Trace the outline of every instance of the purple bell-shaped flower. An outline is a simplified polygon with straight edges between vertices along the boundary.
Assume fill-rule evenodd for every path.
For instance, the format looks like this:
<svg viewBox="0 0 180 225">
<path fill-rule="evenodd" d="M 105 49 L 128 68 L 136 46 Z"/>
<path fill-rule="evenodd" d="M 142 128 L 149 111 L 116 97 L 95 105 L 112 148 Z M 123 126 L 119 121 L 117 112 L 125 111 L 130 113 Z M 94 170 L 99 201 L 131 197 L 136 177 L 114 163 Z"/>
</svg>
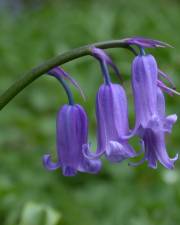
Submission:
<svg viewBox="0 0 180 225">
<path fill-rule="evenodd" d="M 166 117 L 165 112 L 165 99 L 160 87 L 163 89 L 162 84 L 158 86 L 158 69 L 156 61 L 152 55 L 137 55 L 133 61 L 132 66 L 132 83 L 133 93 L 134 99 L 136 120 L 134 129 L 132 132 L 131 136 L 138 135 L 142 140 L 143 145 L 145 153 L 144 157 L 136 166 L 140 164 L 147 159 L 149 167 L 153 168 L 157 168 L 157 160 L 164 166 L 169 169 L 173 169 L 174 163 L 178 158 L 177 154 L 172 160 L 168 155 L 166 150 L 165 139 L 165 132 L 170 133 L 173 125 L 176 121 L 178 117 L 174 114 Z M 130 164 L 133 165 L 133 163 Z"/>
<path fill-rule="evenodd" d="M 133 148 L 129 145 L 127 140 L 122 140 L 120 136 L 129 135 L 128 111 L 128 107 L 126 94 L 124 88 L 120 85 L 111 83 L 110 80 L 108 71 L 107 66 L 110 60 L 108 56 L 104 57 L 105 53 L 102 50 L 96 51 L 93 48 L 93 52 L 100 54 L 98 59 L 100 60 L 102 70 L 105 81 L 105 84 L 101 85 L 98 91 L 96 98 L 96 108 L 97 130 L 97 148 L 96 152 L 90 152 L 90 145 L 84 145 L 83 147 L 84 153 L 86 157 L 91 159 L 95 159 L 99 157 L 104 154 L 109 161 L 113 162 L 119 162 L 125 159 L 130 158 L 136 156 L 136 153 Z M 112 66 L 112 62 L 110 65 Z"/>
<path fill-rule="evenodd" d="M 82 106 L 75 104 L 72 98 L 72 95 L 68 87 L 61 77 L 65 74 L 67 78 L 71 80 L 74 85 L 79 88 L 76 82 L 68 75 L 64 71 L 59 68 L 57 68 L 50 71 L 49 72 L 50 75 L 56 77 L 61 83 L 65 89 L 68 96 L 69 101 L 69 105 L 65 105 L 61 107 L 57 114 L 56 127 L 57 158 L 57 162 L 55 163 L 51 161 L 51 156 L 48 154 L 44 155 L 43 159 L 43 163 L 45 167 L 49 170 L 56 170 L 57 168 L 61 168 L 64 176 L 74 176 L 78 171 L 82 172 L 93 173 L 97 173 L 101 168 L 101 161 L 97 159 L 98 160 L 91 160 L 84 157 L 82 150 L 82 145 L 87 144 L 88 134 L 88 122 L 86 113 Z"/>
<path fill-rule="evenodd" d="M 68 176 L 72 176 L 76 175 L 77 171 L 91 173 L 96 173 L 100 170 L 101 166 L 100 160 L 90 160 L 84 157 L 82 150 L 82 146 L 87 143 L 88 133 L 88 128 L 87 117 L 85 112 L 83 108 L 79 105 L 64 105 L 59 111 L 57 115 L 56 127 L 57 143 L 57 153 L 58 161 L 55 163 L 51 162 L 51 155 L 45 155 L 43 159 L 44 165 L 48 170 L 54 170 L 61 167 L 63 172 L 63 175 Z"/>
</svg>

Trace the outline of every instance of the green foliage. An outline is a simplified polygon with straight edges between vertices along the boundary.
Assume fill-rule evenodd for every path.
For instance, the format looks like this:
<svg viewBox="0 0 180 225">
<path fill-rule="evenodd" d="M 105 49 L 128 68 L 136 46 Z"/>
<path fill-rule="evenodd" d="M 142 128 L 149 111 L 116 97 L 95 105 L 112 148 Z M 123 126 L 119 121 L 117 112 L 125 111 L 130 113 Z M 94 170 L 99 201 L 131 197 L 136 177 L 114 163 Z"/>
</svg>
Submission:
<svg viewBox="0 0 180 225">
<path fill-rule="evenodd" d="M 37 204 L 30 202 L 28 202 L 24 207 L 22 211 L 22 214 L 21 221 L 19 225 L 40 225 L 44 224 L 45 225 L 55 225 L 60 221 L 61 215 L 61 214 L 52 209 L 48 206 Z"/>
<path fill-rule="evenodd" d="M 180 195 L 179 162 L 176 163 L 176 170 L 168 171 L 159 166 L 158 170 L 151 170 L 144 165 L 137 168 L 129 168 L 126 161 L 122 164 L 110 165 L 105 161 L 101 173 L 97 176 L 81 174 L 73 178 L 64 178 L 59 171 L 51 173 L 44 170 L 41 161 L 42 155 L 50 151 L 56 158 L 55 147 L 55 116 L 59 107 L 67 102 L 66 96 L 57 82 L 52 78 L 44 76 L 37 80 L 20 94 L 7 106 L 2 110 L 0 120 L 0 225 L 94 225 L 98 224 L 111 225 L 127 224 L 132 225 L 167 225 L 180 223 Z M 180 83 L 178 76 L 180 69 L 180 49 L 179 36 L 180 6 L 178 1 L 168 1 L 159 0 L 154 3 L 150 0 L 138 1 L 112 0 L 108 2 L 102 1 L 78 1 L 50 1 L 35 10 L 26 9 L 13 17 L 10 11 L 3 11 L 0 15 L 0 28 L 1 32 L 0 39 L 0 94 L 24 72 L 47 59 L 71 48 L 98 41 L 122 38 L 132 36 L 142 36 L 159 39 L 174 45 L 174 49 L 149 50 L 156 56 L 161 69 L 171 75 L 179 91 Z M 95 109 L 94 105 L 96 92 L 102 80 L 100 73 L 99 65 L 89 57 L 85 57 L 67 64 L 62 67 L 78 80 L 86 95 L 88 101 L 84 102 L 78 92 L 72 87 L 76 101 L 81 103 L 86 108 L 89 118 L 91 139 L 95 149 Z M 122 72 L 130 103 L 129 107 L 131 123 L 133 126 L 133 110 L 132 99 L 129 82 L 130 76 L 130 66 L 132 59 L 132 54 L 122 49 L 108 50 Z M 167 137 L 167 144 L 171 157 L 179 148 L 179 137 L 180 127 L 178 122 L 171 136 Z M 178 105 L 179 97 L 167 97 L 167 113 L 180 113 L 180 109 Z"/>
</svg>

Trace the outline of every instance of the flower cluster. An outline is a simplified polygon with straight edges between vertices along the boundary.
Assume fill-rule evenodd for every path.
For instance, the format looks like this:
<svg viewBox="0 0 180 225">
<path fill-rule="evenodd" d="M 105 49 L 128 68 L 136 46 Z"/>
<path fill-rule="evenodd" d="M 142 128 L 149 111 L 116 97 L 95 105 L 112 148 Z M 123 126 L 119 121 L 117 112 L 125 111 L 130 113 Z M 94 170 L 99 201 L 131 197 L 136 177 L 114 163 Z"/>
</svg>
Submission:
<svg viewBox="0 0 180 225">
<path fill-rule="evenodd" d="M 177 114 L 167 116 L 165 110 L 165 100 L 163 91 L 170 95 L 179 94 L 176 90 L 171 78 L 159 69 L 155 58 L 151 55 L 145 53 L 145 48 L 164 47 L 169 46 L 168 44 L 155 40 L 136 37 L 124 39 L 124 41 L 133 51 L 136 55 L 132 63 L 131 79 L 135 113 L 135 124 L 133 129 L 129 129 L 128 112 L 128 103 L 126 93 L 124 87 L 120 84 L 111 82 L 108 66 L 112 68 L 117 76 L 121 78 L 119 71 L 108 55 L 102 50 L 95 47 L 91 47 L 91 54 L 99 61 L 104 81 L 97 92 L 96 99 L 97 142 L 96 151 L 91 151 L 91 147 L 88 141 L 88 121 L 86 113 L 82 106 L 74 103 L 73 97 L 71 92 L 63 78 L 69 79 L 80 91 L 83 96 L 83 94 L 77 82 L 63 70 L 57 67 L 49 71 L 48 74 L 55 77 L 60 81 L 66 92 L 70 103 L 63 106 L 58 110 L 56 123 L 57 129 L 57 163 L 51 162 L 51 155 L 44 155 L 43 160 L 44 166 L 49 170 L 54 170 L 61 167 L 64 176 L 74 176 L 77 172 L 98 173 L 102 167 L 101 158 L 104 155 L 106 159 L 113 163 L 117 163 L 130 158 L 134 158 L 144 153 L 144 157 L 139 162 L 135 163 L 130 162 L 129 165 L 136 166 L 146 161 L 151 168 L 157 168 L 158 160 L 162 165 L 168 169 L 172 169 L 178 157 L 170 158 L 166 150 L 165 137 L 166 133 L 171 133 L 172 128 L 177 119 Z M 141 150 L 138 152 L 129 144 L 129 140 L 135 136 L 138 136 L 141 144 Z M 136 46 L 140 49 L 140 53 L 136 53 L 132 46 Z M 170 88 L 163 82 L 161 78 L 165 79 L 170 84 Z"/>
</svg>

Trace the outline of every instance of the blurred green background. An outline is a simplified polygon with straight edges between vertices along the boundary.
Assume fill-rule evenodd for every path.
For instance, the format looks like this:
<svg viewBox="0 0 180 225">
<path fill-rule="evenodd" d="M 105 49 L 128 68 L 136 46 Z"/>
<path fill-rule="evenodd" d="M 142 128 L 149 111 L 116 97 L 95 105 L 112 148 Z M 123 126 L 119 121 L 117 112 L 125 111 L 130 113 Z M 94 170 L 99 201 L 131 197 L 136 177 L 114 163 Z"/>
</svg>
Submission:
<svg viewBox="0 0 180 225">
<path fill-rule="evenodd" d="M 55 121 L 56 113 L 60 106 L 66 103 L 66 96 L 58 83 L 52 78 L 43 76 L 29 86 L 1 111 L 0 120 L 0 225 L 127 225 L 172 225 L 180 224 L 180 163 L 177 161 L 175 170 L 169 171 L 159 165 L 157 170 L 148 169 L 146 165 L 135 168 L 128 167 L 127 162 L 120 164 L 110 164 L 104 160 L 102 171 L 97 175 L 79 174 L 75 177 L 66 178 L 62 176 L 60 170 L 51 173 L 46 171 L 42 165 L 42 155 L 50 151 L 56 158 L 55 133 Z M 22 73 L 41 63 L 45 60 L 65 51 L 85 44 L 112 39 L 118 39 L 133 36 L 141 36 L 158 39 L 172 44 L 175 49 L 160 49 L 148 50 L 156 56 L 160 68 L 171 76 L 180 91 L 180 82 L 179 78 L 180 68 L 180 2 L 176 0 L 161 0 L 155 1 L 149 0 L 139 1 L 113 0 L 109 1 L 93 0 L 42 1 L 0 0 L 0 94 L 13 83 Z M 98 63 L 90 57 L 85 57 L 64 65 L 63 68 L 78 80 L 88 99 L 84 102 L 77 91 L 72 87 L 75 99 L 85 107 L 89 117 L 90 131 L 90 138 L 95 149 L 96 144 L 95 135 L 96 122 L 95 117 L 95 96 L 102 79 Z M 133 57 L 127 50 L 119 49 L 112 49 L 108 51 L 122 72 L 130 104 L 129 109 L 131 125 L 133 127 L 133 106 L 129 82 L 130 76 L 130 67 Z M 173 128 L 173 132 L 167 139 L 167 147 L 171 157 L 179 150 L 180 127 L 178 122 Z M 167 104 L 167 113 L 177 113 L 180 117 L 179 98 L 166 96 Z M 140 147 L 135 143 L 136 149 Z"/>
</svg>

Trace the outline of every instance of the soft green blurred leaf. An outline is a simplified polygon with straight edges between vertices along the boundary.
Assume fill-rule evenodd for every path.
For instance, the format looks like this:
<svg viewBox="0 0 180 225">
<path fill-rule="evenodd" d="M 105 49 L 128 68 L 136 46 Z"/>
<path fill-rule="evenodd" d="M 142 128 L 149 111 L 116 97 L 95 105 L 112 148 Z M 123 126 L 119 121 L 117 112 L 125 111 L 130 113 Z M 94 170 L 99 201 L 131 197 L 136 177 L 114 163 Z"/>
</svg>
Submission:
<svg viewBox="0 0 180 225">
<path fill-rule="evenodd" d="M 48 206 L 35 203 L 31 202 L 27 202 L 22 211 L 22 213 L 19 225 L 56 225 L 59 223 L 61 216 L 60 212 L 55 211 L 55 210 Z"/>
</svg>

